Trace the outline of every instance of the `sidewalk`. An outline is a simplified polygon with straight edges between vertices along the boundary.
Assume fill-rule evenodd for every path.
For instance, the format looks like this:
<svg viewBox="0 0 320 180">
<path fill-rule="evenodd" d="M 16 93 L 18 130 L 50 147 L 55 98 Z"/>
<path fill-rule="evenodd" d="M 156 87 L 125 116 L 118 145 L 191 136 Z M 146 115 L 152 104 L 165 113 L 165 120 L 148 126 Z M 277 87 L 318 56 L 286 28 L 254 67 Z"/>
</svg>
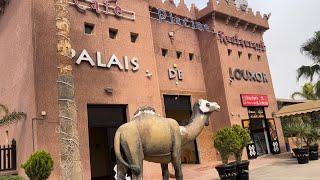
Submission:
<svg viewBox="0 0 320 180">
<path fill-rule="evenodd" d="M 257 159 L 250 161 L 250 179 L 257 180 L 285 180 L 289 179 L 296 180 L 320 180 L 320 160 L 316 161 L 310 161 L 310 163 L 305 165 L 299 165 L 296 160 L 297 159 L 291 158 L 291 154 L 282 154 L 280 155 L 276 155 L 261 157 Z M 193 165 L 183 165 L 182 170 L 183 168 L 184 178 L 186 180 L 220 180 L 217 172 L 215 169 L 215 165 L 219 164 L 219 162 L 214 162 L 209 164 Z M 153 174 L 149 174 L 149 173 L 145 171 L 144 179 L 149 180 L 162 180 L 160 165 L 152 164 L 152 169 Z M 172 167 L 169 167 L 170 173 L 174 172 Z M 150 164 L 147 165 L 150 166 Z"/>
</svg>

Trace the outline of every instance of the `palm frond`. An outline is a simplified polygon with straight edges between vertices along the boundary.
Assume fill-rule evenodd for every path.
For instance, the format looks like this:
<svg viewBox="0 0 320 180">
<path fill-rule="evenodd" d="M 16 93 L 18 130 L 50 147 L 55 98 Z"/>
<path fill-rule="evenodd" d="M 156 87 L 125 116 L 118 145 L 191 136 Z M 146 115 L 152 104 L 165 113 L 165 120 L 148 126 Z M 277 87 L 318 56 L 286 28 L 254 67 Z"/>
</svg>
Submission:
<svg viewBox="0 0 320 180">
<path fill-rule="evenodd" d="M 310 57 L 314 62 L 319 63 L 320 61 L 320 31 L 316 31 L 318 32 L 315 32 L 314 36 L 308 40 L 302 45 L 301 50 L 302 53 Z"/>
<path fill-rule="evenodd" d="M 17 120 L 19 120 L 23 118 L 24 117 L 26 117 L 26 114 L 22 112 L 13 112 L 5 116 L 1 119 L 0 120 L 0 126 L 7 125 Z"/>
<path fill-rule="evenodd" d="M 2 118 L 0 120 L 0 126 L 7 125 L 13 122 L 21 119 L 26 117 L 26 114 L 22 112 L 11 112 L 13 113 L 9 113 Z"/>
<path fill-rule="evenodd" d="M 318 64 L 314 64 L 316 65 L 309 66 L 305 66 L 305 65 L 300 67 L 297 71 L 298 74 L 297 79 L 298 80 L 303 77 L 307 79 L 310 79 L 310 81 L 313 81 L 314 75 L 316 74 L 320 75 L 320 65 Z"/>
<path fill-rule="evenodd" d="M 307 98 L 306 95 L 300 92 L 294 92 L 291 96 L 292 99 L 294 99 L 298 96 L 299 96 L 306 99 Z"/>
<path fill-rule="evenodd" d="M 303 87 L 302 86 L 302 91 L 300 92 L 295 92 L 291 95 L 292 99 L 294 99 L 298 96 L 299 96 L 305 99 L 310 100 L 315 100 L 319 99 L 319 97 L 316 93 L 315 85 L 311 83 L 305 83 Z M 320 82 L 319 85 L 320 87 Z"/>
<path fill-rule="evenodd" d="M 320 99 L 320 81 L 316 81 L 318 82 L 314 85 L 315 93 L 318 99 Z"/>
<path fill-rule="evenodd" d="M 9 110 L 5 105 L 1 104 L 0 105 L 0 113 L 2 110 L 5 114 L 5 115 L 9 114 Z"/>
</svg>

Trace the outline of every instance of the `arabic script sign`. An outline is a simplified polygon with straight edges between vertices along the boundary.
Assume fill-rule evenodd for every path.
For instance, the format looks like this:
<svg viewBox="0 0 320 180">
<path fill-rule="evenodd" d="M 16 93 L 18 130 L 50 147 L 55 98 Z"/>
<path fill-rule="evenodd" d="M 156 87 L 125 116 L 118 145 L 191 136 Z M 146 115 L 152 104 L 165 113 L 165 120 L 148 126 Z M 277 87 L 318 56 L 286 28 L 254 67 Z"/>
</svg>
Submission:
<svg viewBox="0 0 320 180">
<path fill-rule="evenodd" d="M 268 96 L 264 95 L 245 94 L 241 94 L 242 105 L 245 107 L 268 107 L 269 105 Z"/>
<path fill-rule="evenodd" d="M 131 11 L 125 10 L 120 7 L 118 1 L 120 0 L 105 0 L 104 3 L 100 3 L 96 0 L 70 0 L 69 3 L 71 6 L 75 6 L 79 12 L 85 13 L 88 10 L 92 11 L 99 15 L 101 14 L 110 15 L 111 15 L 134 21 L 135 19 L 135 13 Z"/>
</svg>

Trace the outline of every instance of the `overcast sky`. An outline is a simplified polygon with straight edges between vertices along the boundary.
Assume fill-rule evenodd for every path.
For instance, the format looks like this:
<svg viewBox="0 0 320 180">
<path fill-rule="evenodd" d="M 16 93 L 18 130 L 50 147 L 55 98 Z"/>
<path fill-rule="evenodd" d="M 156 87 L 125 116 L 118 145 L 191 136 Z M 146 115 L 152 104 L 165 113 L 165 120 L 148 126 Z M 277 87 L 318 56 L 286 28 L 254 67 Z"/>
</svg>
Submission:
<svg viewBox="0 0 320 180">
<path fill-rule="evenodd" d="M 296 69 L 303 64 L 309 64 L 312 62 L 300 53 L 300 46 L 308 39 L 312 37 L 315 31 L 320 30 L 320 0 L 248 0 L 250 6 L 255 11 L 259 10 L 263 13 L 267 13 L 271 12 L 273 14 L 269 20 L 270 28 L 265 34 L 264 37 L 265 43 L 267 47 L 267 51 L 275 92 L 277 98 L 290 98 L 292 92 L 301 90 L 301 87 L 304 83 L 304 81 L 297 82 L 296 77 Z M 208 0 L 185 0 L 189 7 L 191 3 L 195 3 L 200 9 L 206 6 Z M 179 2 L 179 0 L 174 1 Z"/>
</svg>

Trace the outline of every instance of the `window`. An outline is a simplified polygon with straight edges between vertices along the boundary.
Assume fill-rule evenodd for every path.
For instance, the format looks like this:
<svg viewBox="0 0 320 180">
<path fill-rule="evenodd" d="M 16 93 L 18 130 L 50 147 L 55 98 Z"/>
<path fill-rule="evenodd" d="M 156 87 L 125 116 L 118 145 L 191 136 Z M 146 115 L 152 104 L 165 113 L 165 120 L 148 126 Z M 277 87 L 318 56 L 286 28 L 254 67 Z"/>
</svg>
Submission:
<svg viewBox="0 0 320 180">
<path fill-rule="evenodd" d="M 182 52 L 178 51 L 176 53 L 177 59 L 180 59 L 182 55 Z"/>
<path fill-rule="evenodd" d="M 230 49 L 228 49 L 228 56 L 231 56 L 232 52 L 232 50 Z"/>
<path fill-rule="evenodd" d="M 250 53 L 248 53 L 248 59 L 251 60 L 252 56 L 252 54 Z"/>
<path fill-rule="evenodd" d="M 242 54 L 241 50 L 240 52 L 239 50 L 238 53 L 239 58 L 241 58 Z"/>
<path fill-rule="evenodd" d="M 261 56 L 259 55 L 257 55 L 258 62 L 259 61 L 261 60 Z"/>
<path fill-rule="evenodd" d="M 109 37 L 112 39 L 116 39 L 118 32 L 118 30 L 117 29 L 109 28 Z"/>
<path fill-rule="evenodd" d="M 130 34 L 131 38 L 131 42 L 133 43 L 137 43 L 136 42 L 138 38 L 139 34 L 131 32 Z"/>
<path fill-rule="evenodd" d="M 189 53 L 189 59 L 191 62 L 194 58 L 194 54 L 193 53 Z"/>
<path fill-rule="evenodd" d="M 168 53 L 168 49 L 162 49 L 162 56 L 165 57 L 166 57 Z"/>
<path fill-rule="evenodd" d="M 84 27 L 85 34 L 90 35 L 92 35 L 93 34 L 94 24 L 86 23 L 85 22 Z"/>
</svg>

